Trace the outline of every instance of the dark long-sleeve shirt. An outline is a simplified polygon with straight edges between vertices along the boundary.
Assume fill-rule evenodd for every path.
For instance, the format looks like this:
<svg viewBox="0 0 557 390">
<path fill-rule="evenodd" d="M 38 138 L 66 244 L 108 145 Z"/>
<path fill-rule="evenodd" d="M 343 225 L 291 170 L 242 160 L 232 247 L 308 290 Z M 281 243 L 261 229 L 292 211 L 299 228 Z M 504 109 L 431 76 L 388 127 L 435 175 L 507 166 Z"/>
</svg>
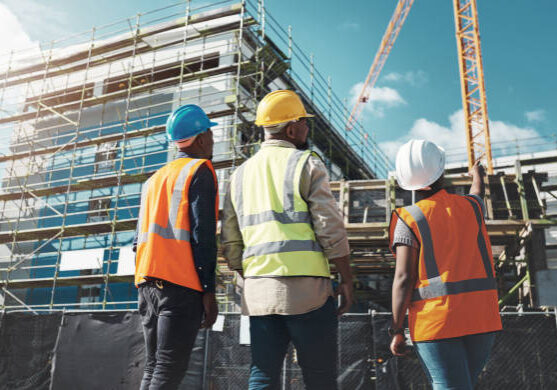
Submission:
<svg viewBox="0 0 557 390">
<path fill-rule="evenodd" d="M 205 292 L 215 292 L 215 282 L 216 260 L 217 255 L 216 232 L 215 200 L 218 189 L 215 186 L 213 175 L 209 168 L 204 164 L 198 168 L 191 182 L 188 194 L 189 206 L 190 232 L 190 242 L 193 254 L 194 263 L 199 277 L 200 282 Z M 179 152 L 176 158 L 195 157 L 189 156 L 183 152 Z M 137 243 L 137 228 L 133 245 L 135 250 Z"/>
</svg>

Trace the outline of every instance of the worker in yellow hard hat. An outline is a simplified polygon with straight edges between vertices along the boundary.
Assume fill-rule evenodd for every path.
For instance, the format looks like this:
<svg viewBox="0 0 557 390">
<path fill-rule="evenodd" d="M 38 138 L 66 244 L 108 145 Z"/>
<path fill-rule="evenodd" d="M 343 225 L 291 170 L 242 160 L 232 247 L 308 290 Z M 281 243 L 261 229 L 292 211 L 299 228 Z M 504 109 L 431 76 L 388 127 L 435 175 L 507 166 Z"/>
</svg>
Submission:
<svg viewBox="0 0 557 390">
<path fill-rule="evenodd" d="M 349 246 L 342 218 L 330 189 L 327 169 L 319 157 L 307 149 L 308 127 L 305 119 L 309 117 L 298 94 L 288 90 L 279 90 L 268 94 L 259 104 L 255 123 L 265 129 L 265 139 L 260 150 L 233 173 L 225 203 L 221 238 L 225 257 L 230 268 L 244 277 L 242 312 L 250 317 L 252 363 L 249 384 L 250 389 L 278 388 L 282 363 L 290 340 L 294 344 L 307 389 L 336 389 L 337 357 L 337 315 L 348 311 L 353 301 L 352 275 L 349 266 Z M 338 292 L 342 297 L 342 306 L 337 309 L 334 298 L 329 269 L 329 261 L 333 262 L 341 276 Z"/>
</svg>

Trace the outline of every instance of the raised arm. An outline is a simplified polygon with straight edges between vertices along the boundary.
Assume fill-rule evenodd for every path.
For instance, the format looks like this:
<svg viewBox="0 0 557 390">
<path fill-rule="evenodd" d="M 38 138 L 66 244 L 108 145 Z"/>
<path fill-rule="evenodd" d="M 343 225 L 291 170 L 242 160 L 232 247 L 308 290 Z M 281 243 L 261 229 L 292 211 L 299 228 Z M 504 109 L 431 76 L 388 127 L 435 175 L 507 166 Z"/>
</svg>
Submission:
<svg viewBox="0 0 557 390">
<path fill-rule="evenodd" d="M 472 177 L 472 184 L 469 192 L 471 195 L 475 195 L 483 198 L 485 190 L 485 184 L 483 179 L 485 174 L 484 169 L 479 160 L 477 160 L 469 173 Z"/>
</svg>

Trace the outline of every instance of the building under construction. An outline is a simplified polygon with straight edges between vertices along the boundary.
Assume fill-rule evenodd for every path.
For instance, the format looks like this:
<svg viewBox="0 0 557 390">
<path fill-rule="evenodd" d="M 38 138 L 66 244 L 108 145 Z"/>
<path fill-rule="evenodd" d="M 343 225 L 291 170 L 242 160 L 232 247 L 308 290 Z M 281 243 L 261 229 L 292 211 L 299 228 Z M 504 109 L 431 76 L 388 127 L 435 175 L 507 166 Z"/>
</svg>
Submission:
<svg viewBox="0 0 557 390">
<path fill-rule="evenodd" d="M 171 111 L 185 103 L 201 105 L 216 123 L 214 161 L 223 195 L 230 172 L 258 148 L 263 132 L 253 124 L 257 103 L 268 91 L 291 88 L 300 94 L 307 109 L 317 116 L 310 123 L 311 147 L 324 158 L 350 235 L 354 267 L 359 277 L 358 310 L 368 311 L 369 303 L 388 309 L 393 259 L 387 248 L 387 227 L 392 209 L 411 203 L 411 193 L 398 189 L 389 174 L 389 161 L 359 124 L 346 131 L 347 111 L 332 90 L 331 81 L 315 70 L 313 56 L 306 55 L 293 41 L 291 29 L 283 29 L 264 9 L 263 2 L 219 2 L 211 4 L 186 1 L 112 24 L 35 49 L 9 53 L 0 59 L 0 121 L 2 180 L 0 199 L 0 282 L 3 288 L 0 303 L 4 309 L 135 309 L 137 294 L 132 282 L 135 255 L 131 250 L 142 183 L 175 155 L 166 140 L 164 122 Z M 519 255 L 520 262 L 504 272 L 500 294 L 521 290 L 509 302 L 521 302 L 527 296 L 532 307 L 538 303 L 528 286 L 536 271 L 546 269 L 543 230 L 552 223 L 546 217 L 543 192 L 547 174 L 513 168 L 508 174 L 491 176 L 487 202 L 489 214 L 488 226 L 498 259 L 506 266 Z M 220 300 L 226 310 L 235 310 L 232 276 L 220 266 Z M 450 190 L 466 194 L 469 179 L 458 174 L 447 177 Z M 530 257 L 519 251 L 528 243 Z M 534 273 L 527 271 L 535 262 Z"/>
<path fill-rule="evenodd" d="M 400 189 L 392 175 L 391 156 L 385 156 L 333 91 L 330 78 L 322 76 L 314 66 L 314 58 L 296 45 L 290 28 L 284 29 L 267 13 L 262 0 L 187 1 L 143 14 L 44 45 L 0 55 L 0 388 L 34 389 L 45 388 L 138 388 L 143 366 L 143 337 L 137 307 L 137 291 L 132 282 L 136 258 L 131 249 L 137 219 L 142 183 L 177 153 L 165 137 L 165 122 L 171 111 L 186 103 L 199 104 L 218 125 L 213 129 L 215 141 L 214 162 L 223 196 L 232 170 L 257 150 L 264 134 L 253 124 L 257 104 L 264 95 L 275 89 L 295 89 L 314 118 L 310 123 L 310 147 L 321 155 L 333 180 L 331 187 L 341 209 L 350 241 L 357 300 L 350 313 L 339 319 L 339 389 L 391 389 L 426 388 L 427 382 L 416 356 L 403 359 L 390 356 L 387 332 L 394 259 L 388 248 L 388 225 L 393 208 L 412 204 L 412 193 Z M 487 229 L 492 242 L 504 328 L 495 345 L 493 357 L 480 379 L 479 389 L 513 388 L 554 389 L 557 384 L 557 340 L 555 291 L 557 260 L 557 155 L 555 151 L 494 161 L 494 173 L 486 178 Z M 217 277 L 217 293 L 223 318 L 220 325 L 199 333 L 182 389 L 246 389 L 250 364 L 249 345 L 245 345 L 245 322 L 238 313 L 238 287 L 233 276 L 221 262 Z M 470 184 L 465 164 L 454 164 L 446 170 L 446 186 L 452 193 L 467 194 Z M 290 349 L 284 362 L 282 389 L 303 388 L 295 350 Z"/>
<path fill-rule="evenodd" d="M 300 94 L 308 110 L 317 116 L 310 124 L 310 144 L 323 158 L 333 179 L 371 179 L 387 175 L 388 160 L 360 128 L 345 132 L 342 128 L 347 115 L 342 103 L 332 91 L 330 78 L 326 79 L 314 68 L 312 56 L 307 56 L 293 41 L 291 32 L 283 29 L 265 11 L 260 2 L 221 2 L 211 5 L 202 2 L 188 1 L 106 26 L 95 28 L 84 34 L 51 43 L 43 49 L 9 53 L 1 59 L 0 127 L 3 170 L 1 195 L 0 278 L 5 289 L 2 307 L 111 309 L 135 307 L 136 293 L 130 278 L 134 264 L 131 246 L 138 210 L 141 185 L 149 176 L 173 157 L 174 147 L 170 148 L 164 133 L 166 119 L 171 111 L 186 103 L 199 104 L 218 125 L 214 130 L 215 145 L 214 162 L 223 193 L 231 171 L 257 149 L 263 133 L 253 123 L 257 103 L 268 91 L 291 88 Z"/>
</svg>

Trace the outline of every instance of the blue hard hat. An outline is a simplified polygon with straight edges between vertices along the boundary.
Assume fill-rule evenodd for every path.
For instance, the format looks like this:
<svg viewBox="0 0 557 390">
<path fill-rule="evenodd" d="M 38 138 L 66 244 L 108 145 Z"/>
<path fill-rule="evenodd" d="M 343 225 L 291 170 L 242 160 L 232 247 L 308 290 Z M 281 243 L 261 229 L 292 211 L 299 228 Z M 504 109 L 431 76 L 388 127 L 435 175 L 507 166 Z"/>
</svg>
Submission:
<svg viewBox="0 0 557 390">
<path fill-rule="evenodd" d="M 210 121 L 207 115 L 199 106 L 193 104 L 189 104 L 180 107 L 173 112 L 168 118 L 166 124 L 166 131 L 168 140 L 173 141 L 181 141 L 198 135 L 204 132 L 211 127 L 217 125 L 217 123 Z"/>
</svg>

